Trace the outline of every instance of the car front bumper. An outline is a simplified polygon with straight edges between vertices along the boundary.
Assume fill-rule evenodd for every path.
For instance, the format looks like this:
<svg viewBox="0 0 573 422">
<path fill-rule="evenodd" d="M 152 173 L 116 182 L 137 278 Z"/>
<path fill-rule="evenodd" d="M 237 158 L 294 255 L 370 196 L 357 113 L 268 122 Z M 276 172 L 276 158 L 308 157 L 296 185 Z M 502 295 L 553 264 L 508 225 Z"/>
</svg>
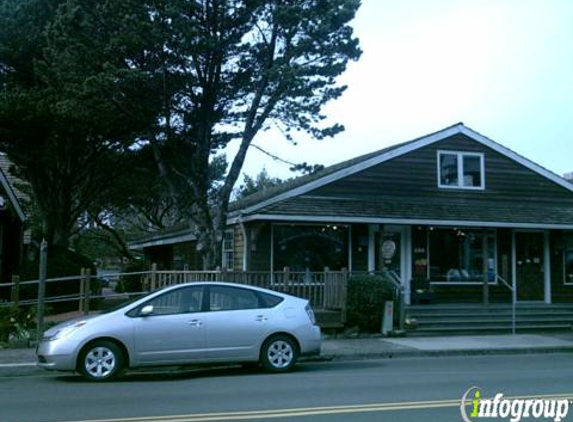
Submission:
<svg viewBox="0 0 573 422">
<path fill-rule="evenodd" d="M 36 350 L 37 360 L 37 365 L 48 370 L 67 371 L 74 371 L 76 367 L 76 354 L 63 342 L 57 340 L 53 341 L 43 341 L 39 343 Z"/>
</svg>

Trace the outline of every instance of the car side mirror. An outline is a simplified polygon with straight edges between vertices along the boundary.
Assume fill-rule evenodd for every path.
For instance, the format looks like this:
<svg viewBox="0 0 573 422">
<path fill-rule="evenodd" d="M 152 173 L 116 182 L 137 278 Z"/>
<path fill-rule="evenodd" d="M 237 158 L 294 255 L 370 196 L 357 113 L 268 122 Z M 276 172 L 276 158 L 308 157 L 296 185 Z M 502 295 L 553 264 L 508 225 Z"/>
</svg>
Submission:
<svg viewBox="0 0 573 422">
<path fill-rule="evenodd" d="M 139 315 L 145 317 L 153 314 L 154 309 L 153 305 L 146 305 L 140 310 Z"/>
</svg>

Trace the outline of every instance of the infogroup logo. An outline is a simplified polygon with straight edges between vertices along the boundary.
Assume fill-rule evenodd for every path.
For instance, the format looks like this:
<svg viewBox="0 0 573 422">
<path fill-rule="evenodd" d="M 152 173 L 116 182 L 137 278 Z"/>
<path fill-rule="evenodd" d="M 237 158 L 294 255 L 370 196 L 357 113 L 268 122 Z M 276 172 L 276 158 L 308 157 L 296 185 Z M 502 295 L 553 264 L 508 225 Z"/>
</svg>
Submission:
<svg viewBox="0 0 573 422">
<path fill-rule="evenodd" d="M 484 398 L 479 387 L 473 386 L 465 392 L 462 398 L 460 408 L 461 415 L 464 422 L 473 422 L 489 418 L 507 419 L 511 422 L 519 422 L 524 419 L 547 420 L 556 422 L 560 422 L 567 416 L 571 402 L 570 397 L 564 397 L 512 398 L 504 397 L 504 393 L 497 393 L 491 398 Z"/>
</svg>

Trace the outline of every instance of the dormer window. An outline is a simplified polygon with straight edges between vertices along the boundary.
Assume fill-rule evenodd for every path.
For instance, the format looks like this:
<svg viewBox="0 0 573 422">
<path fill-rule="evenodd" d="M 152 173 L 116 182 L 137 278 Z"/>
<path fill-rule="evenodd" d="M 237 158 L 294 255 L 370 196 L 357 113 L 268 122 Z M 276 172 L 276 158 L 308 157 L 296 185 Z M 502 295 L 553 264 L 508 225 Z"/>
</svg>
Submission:
<svg viewBox="0 0 573 422">
<path fill-rule="evenodd" d="M 450 151 L 438 151 L 438 185 L 440 188 L 471 189 L 483 190 L 485 188 L 484 165 L 484 157 L 483 153 L 456 152 Z"/>
</svg>

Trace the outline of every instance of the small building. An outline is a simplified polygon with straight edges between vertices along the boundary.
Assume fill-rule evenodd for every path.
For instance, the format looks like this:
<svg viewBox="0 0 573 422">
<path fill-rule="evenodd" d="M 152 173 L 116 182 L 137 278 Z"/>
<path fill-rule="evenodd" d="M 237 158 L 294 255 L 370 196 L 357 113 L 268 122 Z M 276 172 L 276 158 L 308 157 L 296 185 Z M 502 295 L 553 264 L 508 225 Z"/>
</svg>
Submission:
<svg viewBox="0 0 573 422">
<path fill-rule="evenodd" d="M 404 291 L 406 304 L 420 302 L 429 291 L 433 302 L 481 302 L 485 294 L 490 302 L 511 302 L 511 288 L 515 288 L 518 301 L 548 303 L 573 302 L 573 184 L 539 165 L 460 123 L 429 135 L 340 163 L 231 204 L 223 246 L 222 266 L 224 270 L 236 272 L 288 271 L 305 272 L 347 270 L 352 273 L 390 271 L 399 279 Z M 147 239 L 136 246 L 146 249 L 149 256 L 162 248 L 166 266 L 178 260 L 177 266 L 199 269 L 191 235 L 188 229 L 171 237 Z"/>
</svg>

